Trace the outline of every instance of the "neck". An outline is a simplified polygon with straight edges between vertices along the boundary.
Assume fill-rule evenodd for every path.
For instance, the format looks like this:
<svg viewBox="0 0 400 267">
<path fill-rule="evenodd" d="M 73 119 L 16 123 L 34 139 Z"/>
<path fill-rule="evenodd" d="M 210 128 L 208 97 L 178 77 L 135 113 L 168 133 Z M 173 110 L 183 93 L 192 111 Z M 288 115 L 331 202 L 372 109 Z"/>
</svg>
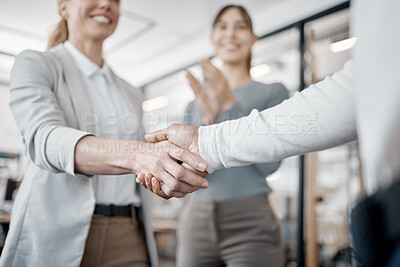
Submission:
<svg viewBox="0 0 400 267">
<path fill-rule="evenodd" d="M 76 38 L 73 38 L 73 36 L 69 36 L 71 37 L 67 40 L 69 41 L 82 53 L 92 61 L 100 67 L 102 67 L 103 63 L 102 52 L 103 42 L 96 42 L 92 40 L 81 41 Z"/>
<path fill-rule="evenodd" d="M 232 89 L 252 81 L 250 74 L 248 70 L 246 62 L 234 63 L 230 63 L 224 62 L 221 70 L 228 82 L 230 88 Z"/>
</svg>

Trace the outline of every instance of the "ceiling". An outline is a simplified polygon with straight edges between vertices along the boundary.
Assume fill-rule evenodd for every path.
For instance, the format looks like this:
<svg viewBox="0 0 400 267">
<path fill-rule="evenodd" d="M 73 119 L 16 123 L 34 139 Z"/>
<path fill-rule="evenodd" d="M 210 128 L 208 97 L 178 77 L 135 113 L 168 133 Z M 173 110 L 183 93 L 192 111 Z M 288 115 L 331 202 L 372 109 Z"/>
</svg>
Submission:
<svg viewBox="0 0 400 267">
<path fill-rule="evenodd" d="M 166 74 L 189 65 L 212 55 L 212 49 L 209 43 L 210 25 L 217 11 L 223 6 L 233 1 L 221 0 L 141 0 L 121 0 L 121 20 L 116 32 L 105 43 L 105 58 L 115 71 L 135 86 L 142 86 Z M 59 19 L 56 0 L 10 0 L 1 2 L 0 17 L 0 84 L 7 84 L 11 67 L 13 63 L 13 56 L 25 49 L 45 50 L 48 34 Z M 233 2 L 245 5 L 253 19 L 256 34 L 262 35 L 343 2 L 344 0 L 242 0 Z"/>
</svg>

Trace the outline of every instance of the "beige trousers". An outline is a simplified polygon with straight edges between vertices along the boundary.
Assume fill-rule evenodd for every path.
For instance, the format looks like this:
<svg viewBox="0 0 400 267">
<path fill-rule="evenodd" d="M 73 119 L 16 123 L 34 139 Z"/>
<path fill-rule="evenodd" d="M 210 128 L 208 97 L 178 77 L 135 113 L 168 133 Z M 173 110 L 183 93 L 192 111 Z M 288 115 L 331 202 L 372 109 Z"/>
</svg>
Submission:
<svg viewBox="0 0 400 267">
<path fill-rule="evenodd" d="M 180 219 L 178 234 L 177 267 L 224 267 L 261 267 L 265 266 L 276 267 L 281 267 L 283 263 L 283 253 L 279 223 L 268 202 L 268 195 L 220 202 L 214 202 L 193 197 L 186 203 Z"/>
<path fill-rule="evenodd" d="M 150 267 L 143 227 L 136 218 L 134 210 L 133 210 L 132 218 L 126 217 L 113 217 L 93 216 L 83 258 L 81 263 L 81 267 Z"/>
</svg>

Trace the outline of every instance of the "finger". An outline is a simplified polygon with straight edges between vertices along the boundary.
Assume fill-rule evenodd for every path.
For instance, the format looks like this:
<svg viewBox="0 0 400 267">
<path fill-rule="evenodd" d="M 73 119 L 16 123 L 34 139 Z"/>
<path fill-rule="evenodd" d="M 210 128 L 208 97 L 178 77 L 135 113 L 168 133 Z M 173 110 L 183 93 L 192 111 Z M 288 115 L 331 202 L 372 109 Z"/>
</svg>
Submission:
<svg viewBox="0 0 400 267">
<path fill-rule="evenodd" d="M 163 141 L 168 140 L 168 134 L 167 136 L 168 130 L 168 128 L 167 128 L 151 133 L 145 135 L 145 139 L 149 142 L 154 143 Z"/>
<path fill-rule="evenodd" d="M 198 80 L 188 71 L 187 70 L 186 76 L 189 82 L 189 84 L 192 89 L 194 94 L 195 94 L 196 99 L 199 99 L 205 101 L 207 97 L 205 90 Z"/>
<path fill-rule="evenodd" d="M 200 64 L 203 70 L 204 74 L 208 81 L 217 79 L 220 74 L 220 71 L 209 61 L 211 60 L 204 60 L 206 61 L 202 61 Z"/>
<path fill-rule="evenodd" d="M 148 190 L 153 191 L 152 188 L 152 183 L 151 181 L 153 176 L 150 174 L 146 174 L 145 177 L 145 183 Z"/>
<path fill-rule="evenodd" d="M 169 188 L 171 194 L 172 193 L 191 193 L 201 188 L 191 185 L 187 184 L 187 183 L 176 178 L 170 173 L 167 170 L 168 166 L 160 176 L 161 181 Z M 175 195 L 170 195 L 168 192 L 163 190 L 168 196 L 173 196 Z M 180 166 L 179 168 L 185 168 Z"/>
<path fill-rule="evenodd" d="M 187 150 L 174 145 L 171 145 L 169 150 L 168 152 L 171 157 L 180 161 L 186 163 L 195 169 L 201 172 L 206 170 L 207 168 L 207 164 L 200 156 L 193 153 Z"/>
<path fill-rule="evenodd" d="M 153 193 L 165 199 L 169 199 L 170 197 L 165 194 L 161 189 L 161 186 L 160 182 L 157 178 L 153 177 L 151 180 L 152 185 Z"/>
<path fill-rule="evenodd" d="M 198 175 L 202 177 L 206 177 L 208 174 L 208 172 L 206 171 L 199 171 L 193 168 L 189 165 L 185 163 L 183 163 L 182 166 L 193 172 Z"/>
<path fill-rule="evenodd" d="M 138 174 L 136 178 L 136 182 L 142 184 L 146 181 L 145 180 L 144 177 L 145 179 L 145 174 L 143 173 L 139 174 Z"/>
<path fill-rule="evenodd" d="M 167 160 L 162 162 L 165 169 L 171 176 L 173 180 L 168 176 L 166 181 L 163 181 L 174 191 L 178 191 L 188 193 L 194 192 L 200 188 L 204 189 L 208 187 L 208 181 L 204 178 L 192 172 L 181 165 L 177 164 L 174 160 Z"/>
<path fill-rule="evenodd" d="M 182 198 L 183 197 L 187 195 L 187 193 L 177 192 L 174 191 L 169 188 L 167 184 L 163 183 L 165 184 L 161 184 L 161 191 L 165 193 L 164 194 L 170 197 Z"/>
</svg>

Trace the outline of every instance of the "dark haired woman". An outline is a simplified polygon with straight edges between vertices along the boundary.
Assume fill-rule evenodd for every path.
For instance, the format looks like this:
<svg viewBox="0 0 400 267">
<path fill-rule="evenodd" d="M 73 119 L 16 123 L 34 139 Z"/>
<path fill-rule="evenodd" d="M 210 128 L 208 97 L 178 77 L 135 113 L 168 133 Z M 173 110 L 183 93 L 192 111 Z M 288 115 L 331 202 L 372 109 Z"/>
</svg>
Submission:
<svg viewBox="0 0 400 267">
<path fill-rule="evenodd" d="M 268 195 L 271 191 L 264 179 L 278 169 L 280 162 L 264 164 L 254 164 L 249 166 L 218 170 L 207 176 L 209 183 L 208 189 L 197 191 L 188 201 L 180 218 L 180 225 L 178 233 L 177 267 L 221 266 L 235 267 L 242 266 L 252 267 L 257 266 L 281 266 L 283 261 L 279 223 L 268 201 Z M 281 83 L 264 84 L 253 81 L 250 75 L 251 49 L 258 38 L 253 32 L 252 21 L 246 10 L 242 6 L 230 5 L 220 10 L 214 21 L 211 40 L 216 56 L 221 59 L 223 64 L 220 71 L 208 61 L 200 62 L 208 89 L 207 91 L 192 74 L 187 73 L 188 79 L 196 97 L 195 101 L 188 104 L 185 114 L 185 124 L 205 125 L 238 118 L 249 114 L 252 109 L 264 110 L 280 103 L 288 97 L 288 92 Z"/>
</svg>

